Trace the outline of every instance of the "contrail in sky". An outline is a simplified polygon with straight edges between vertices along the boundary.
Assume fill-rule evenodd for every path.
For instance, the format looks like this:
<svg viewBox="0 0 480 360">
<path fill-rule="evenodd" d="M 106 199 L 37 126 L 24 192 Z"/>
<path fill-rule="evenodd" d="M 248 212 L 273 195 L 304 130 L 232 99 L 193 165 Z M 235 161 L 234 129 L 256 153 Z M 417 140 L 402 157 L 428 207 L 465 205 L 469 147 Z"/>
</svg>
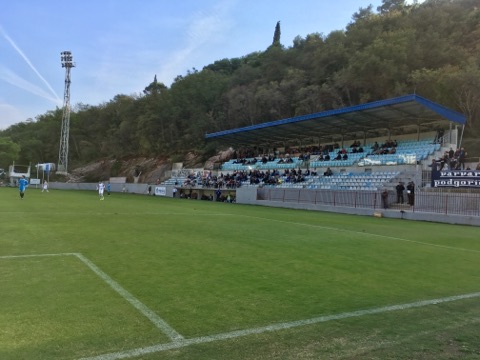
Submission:
<svg viewBox="0 0 480 360">
<path fill-rule="evenodd" d="M 191 57 L 193 53 L 206 44 L 212 41 L 213 35 L 221 33 L 227 29 L 229 25 L 227 18 L 236 1 L 226 1 L 213 8 L 208 10 L 197 12 L 192 20 L 186 32 L 186 43 L 184 47 L 176 51 L 162 68 L 159 74 L 160 79 L 165 79 L 174 78 L 178 73 L 183 71 L 185 60 Z M 169 82 L 164 80 L 167 84 Z"/>
<path fill-rule="evenodd" d="M 22 78 L 7 68 L 0 64 L 0 79 L 2 79 L 8 83 L 19 88 L 46 99 L 54 103 L 59 102 L 58 98 L 53 96 L 48 92 L 36 85 Z"/>
<path fill-rule="evenodd" d="M 18 53 L 25 61 L 35 73 L 44 83 L 50 91 L 58 101 L 58 103 L 62 101 L 45 78 L 40 74 L 27 57 L 11 38 L 8 36 L 1 26 L 0 27 L 0 32 L 1 34 L 10 44 Z"/>
</svg>

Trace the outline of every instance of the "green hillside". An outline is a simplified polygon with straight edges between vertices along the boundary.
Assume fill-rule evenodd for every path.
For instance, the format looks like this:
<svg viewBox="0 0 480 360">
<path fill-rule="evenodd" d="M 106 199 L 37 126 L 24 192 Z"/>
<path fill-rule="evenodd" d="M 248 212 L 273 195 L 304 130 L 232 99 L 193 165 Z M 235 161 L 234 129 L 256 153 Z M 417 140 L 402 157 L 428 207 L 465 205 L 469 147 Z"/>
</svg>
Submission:
<svg viewBox="0 0 480 360">
<path fill-rule="evenodd" d="M 178 76 L 170 87 L 156 81 L 156 75 L 152 74 L 153 83 L 146 84 L 142 96 L 119 94 L 109 101 L 101 105 L 76 104 L 71 115 L 69 164 L 71 168 L 102 158 L 121 159 L 140 156 L 159 157 L 174 161 L 183 160 L 186 153 L 191 152 L 205 159 L 220 150 L 215 143 L 204 144 L 204 134 L 213 132 L 394 97 L 406 94 L 415 93 L 465 114 L 469 120 L 463 136 L 471 157 L 480 155 L 478 142 L 469 141 L 479 137 L 480 99 L 480 12 L 477 0 L 427 0 L 421 4 L 406 5 L 404 1 L 384 0 L 380 9 L 360 8 L 345 29 L 328 33 L 301 34 L 290 44 L 282 44 L 279 25 L 272 24 L 275 41 L 266 50 L 230 59 L 220 59 L 200 70 L 194 69 Z M 56 161 L 58 154 L 62 109 L 57 108 L 0 132 L 0 167 L 7 168 L 12 161 L 23 163 L 39 163 Z"/>
</svg>

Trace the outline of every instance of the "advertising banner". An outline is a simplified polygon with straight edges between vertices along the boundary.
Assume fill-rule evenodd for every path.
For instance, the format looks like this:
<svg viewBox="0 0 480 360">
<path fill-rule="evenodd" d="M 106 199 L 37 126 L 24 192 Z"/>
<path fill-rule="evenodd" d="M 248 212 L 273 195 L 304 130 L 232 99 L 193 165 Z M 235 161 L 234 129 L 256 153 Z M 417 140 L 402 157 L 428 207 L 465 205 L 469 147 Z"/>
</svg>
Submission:
<svg viewBox="0 0 480 360">
<path fill-rule="evenodd" d="M 480 188 L 480 171 L 466 170 L 448 170 L 444 171 L 432 171 L 432 182 L 431 186 L 435 188 Z"/>
<path fill-rule="evenodd" d="M 166 187 L 162 186 L 156 186 L 155 189 L 155 195 L 158 196 L 166 196 Z"/>
</svg>

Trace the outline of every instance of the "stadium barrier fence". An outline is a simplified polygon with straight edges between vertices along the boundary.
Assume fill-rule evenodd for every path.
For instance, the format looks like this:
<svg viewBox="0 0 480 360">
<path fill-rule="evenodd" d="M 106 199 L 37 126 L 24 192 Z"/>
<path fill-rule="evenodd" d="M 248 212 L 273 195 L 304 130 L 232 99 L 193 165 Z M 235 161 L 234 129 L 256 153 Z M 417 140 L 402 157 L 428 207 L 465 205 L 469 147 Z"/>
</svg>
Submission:
<svg viewBox="0 0 480 360">
<path fill-rule="evenodd" d="M 370 209 L 375 210 L 384 209 L 380 192 L 376 191 L 327 190 L 293 189 L 267 188 L 257 188 L 257 200 L 276 201 L 286 203 L 295 203 L 325 205 L 335 207 L 348 207 Z M 480 216 L 480 193 L 457 193 L 435 192 L 426 192 L 417 192 L 414 196 L 414 205 L 407 205 L 408 199 L 407 192 L 404 193 L 404 204 L 397 204 L 397 195 L 393 192 L 389 193 L 387 204 L 387 209 L 407 210 L 414 212 L 420 212 L 468 216 Z"/>
</svg>

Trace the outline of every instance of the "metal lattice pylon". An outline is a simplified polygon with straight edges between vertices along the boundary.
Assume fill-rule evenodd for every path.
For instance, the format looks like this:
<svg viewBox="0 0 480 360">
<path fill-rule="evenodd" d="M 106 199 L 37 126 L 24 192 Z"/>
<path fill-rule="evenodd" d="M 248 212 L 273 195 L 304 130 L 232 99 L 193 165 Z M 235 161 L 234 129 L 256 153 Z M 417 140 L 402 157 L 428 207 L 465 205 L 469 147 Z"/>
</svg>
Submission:
<svg viewBox="0 0 480 360">
<path fill-rule="evenodd" d="M 65 68 L 65 82 L 64 97 L 63 110 L 59 150 L 58 173 L 68 173 L 68 163 L 69 141 L 70 113 L 70 82 L 71 84 L 70 76 L 71 68 L 76 66 L 73 61 L 73 57 L 70 51 L 61 52 L 61 63 L 63 68 Z"/>
</svg>

